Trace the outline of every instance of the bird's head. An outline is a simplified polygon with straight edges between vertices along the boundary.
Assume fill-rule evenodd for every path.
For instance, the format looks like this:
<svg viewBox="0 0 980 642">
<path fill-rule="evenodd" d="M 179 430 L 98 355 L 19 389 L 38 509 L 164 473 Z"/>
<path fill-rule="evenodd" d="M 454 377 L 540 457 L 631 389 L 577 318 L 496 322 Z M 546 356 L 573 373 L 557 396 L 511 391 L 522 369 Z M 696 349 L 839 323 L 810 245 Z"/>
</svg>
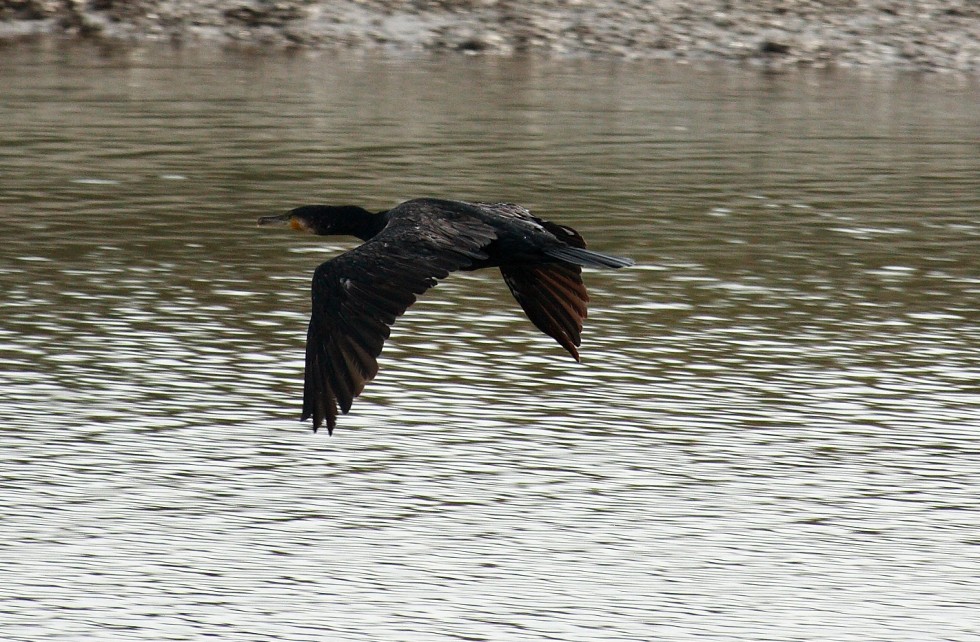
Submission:
<svg viewBox="0 0 980 642">
<path fill-rule="evenodd" d="M 319 235 L 357 235 L 361 227 L 361 223 L 365 216 L 371 215 L 360 207 L 347 206 L 307 205 L 298 207 L 280 215 L 263 216 L 258 219 L 258 225 L 265 225 L 282 224 L 289 225 L 292 229 Z"/>
</svg>

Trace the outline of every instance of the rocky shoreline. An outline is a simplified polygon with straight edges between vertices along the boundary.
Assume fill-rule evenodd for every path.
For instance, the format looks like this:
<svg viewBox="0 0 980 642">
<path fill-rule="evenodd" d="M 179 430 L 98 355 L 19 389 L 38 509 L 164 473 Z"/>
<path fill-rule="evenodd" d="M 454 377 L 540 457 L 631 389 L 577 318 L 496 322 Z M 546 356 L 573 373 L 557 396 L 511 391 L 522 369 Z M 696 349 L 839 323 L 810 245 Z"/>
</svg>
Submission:
<svg viewBox="0 0 980 642">
<path fill-rule="evenodd" d="M 213 43 L 271 48 L 376 49 L 394 52 L 447 51 L 491 55 L 531 53 L 558 56 L 603 56 L 690 61 L 727 60 L 777 67 L 799 66 L 893 68 L 980 74 L 980 3 L 975 0 L 730 0 L 527 0 L 201 0 L 0 0 L 0 42 L 51 36 L 135 43 L 162 41 L 178 44 Z"/>
</svg>

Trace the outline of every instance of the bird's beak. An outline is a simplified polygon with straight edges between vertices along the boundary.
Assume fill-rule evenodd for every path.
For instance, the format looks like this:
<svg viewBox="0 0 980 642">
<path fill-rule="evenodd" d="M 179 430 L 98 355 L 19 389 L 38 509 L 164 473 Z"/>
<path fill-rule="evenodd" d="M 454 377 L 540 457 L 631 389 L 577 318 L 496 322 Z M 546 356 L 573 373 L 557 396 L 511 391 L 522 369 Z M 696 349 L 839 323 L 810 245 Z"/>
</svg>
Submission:
<svg viewBox="0 0 980 642">
<path fill-rule="evenodd" d="M 312 232 L 312 230 L 306 221 L 293 215 L 290 211 L 285 214 L 259 217 L 257 224 L 260 226 L 282 224 L 289 225 L 293 230 L 305 232 Z"/>
<path fill-rule="evenodd" d="M 287 212 L 286 214 L 279 215 L 263 216 L 258 218 L 257 225 L 261 226 L 279 224 L 291 224 L 292 214 Z"/>
</svg>

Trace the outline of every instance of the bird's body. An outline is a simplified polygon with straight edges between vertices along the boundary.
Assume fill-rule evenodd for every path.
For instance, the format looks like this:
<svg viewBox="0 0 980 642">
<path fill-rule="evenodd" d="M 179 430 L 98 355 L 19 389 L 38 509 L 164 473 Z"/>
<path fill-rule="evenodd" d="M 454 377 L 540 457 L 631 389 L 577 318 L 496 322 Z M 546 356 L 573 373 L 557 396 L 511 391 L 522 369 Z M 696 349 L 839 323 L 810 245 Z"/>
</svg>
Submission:
<svg viewBox="0 0 980 642">
<path fill-rule="evenodd" d="M 402 314 L 423 292 L 453 271 L 498 267 L 509 288 L 531 321 L 540 329 L 557 340 L 577 361 L 582 324 L 587 315 L 588 295 L 581 278 L 581 267 L 618 268 L 631 265 L 633 261 L 586 250 L 583 238 L 571 228 L 535 218 L 522 206 L 502 203 L 490 204 L 417 198 L 375 215 L 356 206 L 303 206 L 281 216 L 261 217 L 258 224 L 287 223 L 297 229 L 321 235 L 349 235 L 362 239 L 365 243 L 320 265 L 314 273 L 312 287 L 312 311 L 307 340 L 304 394 L 302 419 L 312 418 L 314 431 L 326 420 L 331 435 L 336 424 L 337 408 L 347 414 L 353 401 L 378 371 L 377 358 L 396 318 Z"/>
</svg>

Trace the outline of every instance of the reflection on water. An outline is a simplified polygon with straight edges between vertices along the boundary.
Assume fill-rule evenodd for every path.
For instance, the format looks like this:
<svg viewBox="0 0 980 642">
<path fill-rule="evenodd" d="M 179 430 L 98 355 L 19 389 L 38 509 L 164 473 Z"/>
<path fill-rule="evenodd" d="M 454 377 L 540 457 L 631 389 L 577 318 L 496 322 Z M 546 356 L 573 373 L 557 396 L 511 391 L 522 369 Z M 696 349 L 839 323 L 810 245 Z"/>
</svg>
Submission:
<svg viewBox="0 0 980 642">
<path fill-rule="evenodd" d="M 0 625 L 4 639 L 220 639 L 965 640 L 979 636 L 980 542 L 977 532 L 980 436 L 980 271 L 980 156 L 976 85 L 950 79 L 807 74 L 768 76 L 722 68 L 444 58 L 409 61 L 317 57 L 267 58 L 163 52 L 97 55 L 85 50 L 44 51 L 5 49 L 0 110 L 0 418 L 3 430 Z M 360 203 L 379 209 L 414 195 L 513 200 L 580 229 L 596 248 L 637 259 L 636 269 L 585 275 L 594 298 L 579 366 L 524 319 L 495 273 L 454 276 L 433 290 L 396 325 L 376 379 L 329 439 L 298 423 L 309 276 L 318 262 L 348 246 L 252 227 L 256 216 L 311 201 Z"/>
</svg>

